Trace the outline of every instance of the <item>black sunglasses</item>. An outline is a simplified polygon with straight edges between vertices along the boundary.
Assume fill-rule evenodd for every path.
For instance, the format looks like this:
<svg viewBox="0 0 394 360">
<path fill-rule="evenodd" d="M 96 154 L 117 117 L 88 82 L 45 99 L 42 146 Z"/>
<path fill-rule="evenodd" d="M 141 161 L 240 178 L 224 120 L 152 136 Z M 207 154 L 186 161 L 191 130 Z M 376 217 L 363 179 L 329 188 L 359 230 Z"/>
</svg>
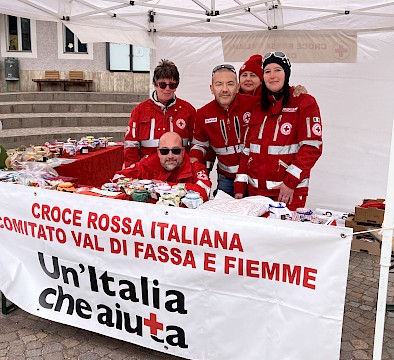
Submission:
<svg viewBox="0 0 394 360">
<path fill-rule="evenodd" d="M 219 65 L 213 68 L 212 73 L 212 75 L 218 71 L 218 70 L 223 69 L 227 69 L 235 73 L 236 75 L 236 71 L 233 65 L 229 64 L 223 64 Z"/>
<path fill-rule="evenodd" d="M 175 82 L 175 83 L 158 82 L 158 85 L 161 89 L 165 89 L 167 86 L 172 90 L 176 89 L 178 85 L 179 84 Z"/>
<path fill-rule="evenodd" d="M 170 151 L 171 151 L 173 155 L 180 155 L 182 150 L 182 148 L 180 147 L 177 147 L 173 148 L 160 148 L 158 149 L 161 155 L 168 155 Z"/>
</svg>

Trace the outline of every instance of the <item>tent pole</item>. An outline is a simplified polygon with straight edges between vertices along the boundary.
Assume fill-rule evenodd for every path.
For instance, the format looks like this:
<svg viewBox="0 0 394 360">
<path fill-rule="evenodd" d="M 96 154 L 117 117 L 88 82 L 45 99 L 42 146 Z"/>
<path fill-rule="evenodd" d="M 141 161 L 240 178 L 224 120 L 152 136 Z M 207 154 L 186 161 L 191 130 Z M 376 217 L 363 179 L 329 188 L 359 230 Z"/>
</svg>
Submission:
<svg viewBox="0 0 394 360">
<path fill-rule="evenodd" d="M 386 229 L 382 231 L 382 240 L 380 264 L 380 270 L 378 296 L 377 305 L 374 343 L 373 360 L 380 360 L 382 356 L 383 339 L 386 310 L 387 294 L 389 275 L 389 268 L 391 264 L 392 240 L 393 234 L 394 212 L 394 129 L 394 125 L 392 131 L 389 165 L 387 188 L 385 206 L 385 211 L 383 225 Z"/>
</svg>

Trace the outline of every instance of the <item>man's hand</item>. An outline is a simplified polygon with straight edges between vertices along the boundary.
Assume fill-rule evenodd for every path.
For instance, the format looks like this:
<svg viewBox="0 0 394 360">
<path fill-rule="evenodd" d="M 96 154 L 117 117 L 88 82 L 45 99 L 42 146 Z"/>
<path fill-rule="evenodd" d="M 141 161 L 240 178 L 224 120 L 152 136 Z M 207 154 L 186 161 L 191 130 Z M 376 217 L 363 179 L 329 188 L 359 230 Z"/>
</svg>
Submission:
<svg viewBox="0 0 394 360">
<path fill-rule="evenodd" d="M 302 94 L 306 94 L 308 93 L 306 88 L 305 87 L 301 85 L 298 85 L 294 87 L 293 96 L 296 97 L 297 97 Z"/>
<path fill-rule="evenodd" d="M 273 188 L 274 189 L 279 189 L 280 191 L 278 196 L 278 200 L 279 202 L 283 202 L 287 204 L 289 204 L 291 203 L 293 198 L 294 190 L 290 188 L 283 183 Z"/>
<path fill-rule="evenodd" d="M 236 193 L 234 196 L 235 199 L 242 199 L 243 198 L 243 194 L 241 193 Z"/>
<path fill-rule="evenodd" d="M 198 161 L 198 159 L 194 157 L 191 157 L 189 158 L 191 163 L 193 163 L 197 161 Z"/>
</svg>

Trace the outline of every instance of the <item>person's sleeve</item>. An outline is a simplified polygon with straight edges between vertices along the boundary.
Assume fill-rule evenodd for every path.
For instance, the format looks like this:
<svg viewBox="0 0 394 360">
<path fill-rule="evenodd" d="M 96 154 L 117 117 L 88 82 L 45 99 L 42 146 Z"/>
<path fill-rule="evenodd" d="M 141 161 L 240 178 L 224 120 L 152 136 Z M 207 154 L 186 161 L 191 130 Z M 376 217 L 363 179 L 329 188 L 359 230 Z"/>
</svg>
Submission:
<svg viewBox="0 0 394 360">
<path fill-rule="evenodd" d="M 140 108 L 138 105 L 131 113 L 130 118 L 125 136 L 124 143 L 124 166 L 127 168 L 132 164 L 140 160 L 140 152 L 139 129 L 139 118 L 141 115 Z"/>
<path fill-rule="evenodd" d="M 201 163 L 208 150 L 210 145 L 209 139 L 206 133 L 204 118 L 201 113 L 202 112 L 197 111 L 193 135 L 192 146 L 188 157 L 193 157 L 198 159 Z"/>
<path fill-rule="evenodd" d="M 286 170 L 286 174 L 283 183 L 294 190 L 302 180 L 309 176 L 311 170 L 321 155 L 323 146 L 322 139 L 322 124 L 318 105 L 315 99 L 309 95 L 304 95 L 305 97 L 300 104 L 299 108 L 300 110 L 299 124 L 297 140 L 300 147 L 298 152 L 290 165 Z"/>
<path fill-rule="evenodd" d="M 244 149 L 241 155 L 240 161 L 237 174 L 236 175 L 234 182 L 234 194 L 235 194 L 239 193 L 244 195 L 245 194 L 248 182 L 248 165 L 250 153 L 250 142 L 248 136 L 248 131 L 249 133 L 248 129 L 245 134 L 244 147 Z"/>
<path fill-rule="evenodd" d="M 115 175 L 119 175 L 123 176 L 127 178 L 134 179 L 140 179 L 141 177 L 141 171 L 140 162 L 137 162 L 132 164 L 127 168 L 125 168 L 121 170 L 116 172 Z"/>
<path fill-rule="evenodd" d="M 204 202 L 209 200 L 209 196 L 212 184 L 209 178 L 206 166 L 200 163 L 196 162 L 192 164 L 193 174 L 193 183 L 185 183 L 185 187 L 187 191 L 193 191 L 199 193 Z"/>
</svg>

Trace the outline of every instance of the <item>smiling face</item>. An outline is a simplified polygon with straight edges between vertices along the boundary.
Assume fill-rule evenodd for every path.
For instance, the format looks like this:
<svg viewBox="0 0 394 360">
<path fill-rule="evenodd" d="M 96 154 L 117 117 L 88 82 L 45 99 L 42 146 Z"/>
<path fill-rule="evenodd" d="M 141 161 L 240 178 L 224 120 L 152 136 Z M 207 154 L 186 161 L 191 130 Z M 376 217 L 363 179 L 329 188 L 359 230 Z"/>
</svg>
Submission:
<svg viewBox="0 0 394 360">
<path fill-rule="evenodd" d="M 263 79 L 265 84 L 269 91 L 273 93 L 277 93 L 277 92 L 281 91 L 284 86 L 285 80 L 285 73 L 283 68 L 279 65 L 275 63 L 270 63 L 264 68 L 263 73 Z"/>
<path fill-rule="evenodd" d="M 234 100 L 239 87 L 237 80 L 237 76 L 234 72 L 227 69 L 222 69 L 215 72 L 212 77 L 212 83 L 210 86 L 211 91 L 215 98 L 218 103 L 222 108 L 227 109 Z"/>
<path fill-rule="evenodd" d="M 260 79 L 254 72 L 250 71 L 244 71 L 240 76 L 240 87 L 244 93 L 251 94 L 253 94 L 257 88 L 261 85 L 262 81 Z"/>
<path fill-rule="evenodd" d="M 155 89 L 157 93 L 157 97 L 158 101 L 165 105 L 173 98 L 176 90 L 176 86 L 174 89 L 170 89 L 170 86 L 174 86 L 178 84 L 173 79 L 163 78 L 165 79 L 160 78 L 155 84 L 154 82 L 154 89 Z M 163 89 L 158 85 L 167 84 L 165 88 Z M 173 84 L 175 85 L 170 85 Z"/>
</svg>

